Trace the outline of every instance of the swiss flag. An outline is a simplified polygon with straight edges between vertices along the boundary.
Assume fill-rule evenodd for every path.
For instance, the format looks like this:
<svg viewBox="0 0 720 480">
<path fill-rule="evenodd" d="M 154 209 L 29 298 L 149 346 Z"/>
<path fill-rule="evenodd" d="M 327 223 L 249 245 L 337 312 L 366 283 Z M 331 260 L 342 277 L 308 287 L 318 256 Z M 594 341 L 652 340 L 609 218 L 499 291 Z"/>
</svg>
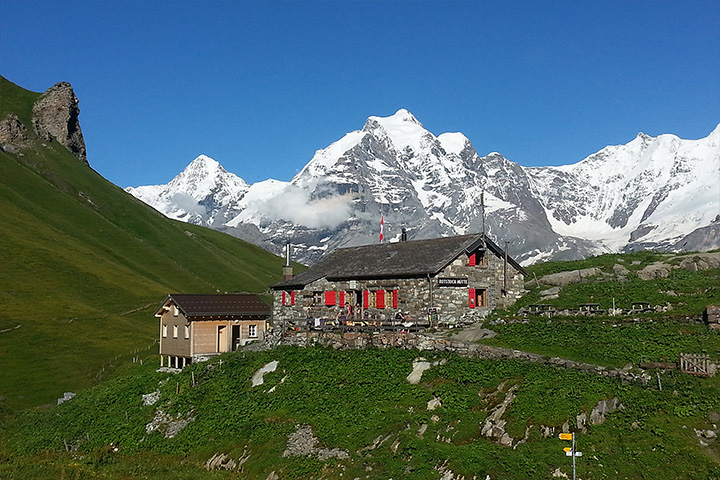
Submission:
<svg viewBox="0 0 720 480">
<path fill-rule="evenodd" d="M 380 229 L 379 234 L 379 240 L 380 244 L 383 240 L 384 236 L 384 217 L 385 216 L 381 215 Z"/>
</svg>

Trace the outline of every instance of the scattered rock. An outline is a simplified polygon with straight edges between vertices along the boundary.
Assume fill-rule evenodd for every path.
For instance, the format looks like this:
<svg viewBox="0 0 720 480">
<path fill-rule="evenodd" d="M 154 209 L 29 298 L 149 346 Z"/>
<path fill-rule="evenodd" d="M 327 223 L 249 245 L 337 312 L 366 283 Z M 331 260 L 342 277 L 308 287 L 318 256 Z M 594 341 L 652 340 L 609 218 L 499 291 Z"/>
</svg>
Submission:
<svg viewBox="0 0 720 480">
<path fill-rule="evenodd" d="M 397 453 L 398 450 L 400 445 L 400 439 L 398 438 L 397 437 L 390 446 L 390 450 L 394 453 Z"/>
<path fill-rule="evenodd" d="M 431 362 L 428 361 L 423 358 L 417 358 L 413 363 L 413 369 L 411 373 L 407 376 L 407 381 L 412 384 L 417 384 L 420 382 L 423 372 L 427 370 L 433 366 L 442 365 L 446 363 L 445 359 L 439 361 Z"/>
<path fill-rule="evenodd" d="M 190 411 L 184 416 L 173 417 L 167 414 L 163 410 L 158 410 L 150 423 L 146 425 L 146 432 L 151 433 L 157 431 L 162 434 L 166 438 L 172 438 L 185 428 L 190 422 L 194 421 L 195 418 Z"/>
<path fill-rule="evenodd" d="M 313 434 L 311 427 L 307 425 L 303 426 L 298 426 L 298 429 L 293 433 L 288 436 L 287 446 L 282 455 L 283 457 L 298 456 L 307 456 L 311 455 L 317 451 L 316 445 L 319 441 Z"/>
<path fill-rule="evenodd" d="M 392 435 L 388 435 L 383 438 L 381 434 L 380 436 L 376 437 L 372 444 L 368 446 L 362 448 L 358 450 L 358 454 L 366 451 L 370 451 L 374 450 L 380 446 L 389 439 Z"/>
<path fill-rule="evenodd" d="M 560 466 L 553 471 L 552 476 L 555 478 L 569 478 L 568 475 L 562 472 Z"/>
<path fill-rule="evenodd" d="M 424 434 L 427 431 L 428 425 L 424 423 L 419 427 L 417 434 L 416 432 L 416 436 L 422 439 Z"/>
<path fill-rule="evenodd" d="M 599 425 L 605 422 L 605 415 L 619 409 L 621 409 L 625 407 L 620 403 L 619 399 L 615 397 L 610 400 L 603 400 L 599 401 L 597 405 L 593 409 L 590 414 L 589 421 L 590 425 Z"/>
<path fill-rule="evenodd" d="M 142 397 L 142 402 L 144 406 L 153 405 L 159 401 L 160 397 L 160 392 L 161 391 L 157 390 L 149 394 L 143 394 Z"/>
<path fill-rule="evenodd" d="M 561 287 L 574 283 L 580 283 L 591 277 L 599 275 L 602 273 L 600 269 L 596 267 L 591 268 L 562 272 L 543 276 L 539 280 L 540 283 L 547 285 Z"/>
<path fill-rule="evenodd" d="M 511 446 L 513 441 L 512 437 L 505 431 L 505 426 L 507 422 L 501 418 L 515 397 L 514 392 L 517 386 L 509 388 L 502 402 L 492 410 L 486 419 L 480 433 L 489 438 L 493 438 L 497 440 L 499 444 L 506 446 Z"/>
<path fill-rule="evenodd" d="M 641 270 L 637 272 L 638 277 L 642 280 L 650 280 L 658 278 L 666 278 L 669 274 L 673 267 L 662 262 L 657 262 L 647 266 Z"/>
<path fill-rule="evenodd" d="M 213 455 L 205 464 L 205 469 L 209 471 L 218 470 L 235 470 L 238 466 L 236 462 L 226 454 L 222 453 Z"/>
<path fill-rule="evenodd" d="M 433 398 L 427 402 L 427 410 L 430 411 L 437 409 L 437 408 L 442 406 L 441 400 L 439 397 L 435 397 Z"/>
<path fill-rule="evenodd" d="M 72 392 L 65 392 L 62 398 L 57 399 L 57 405 L 59 405 L 68 401 L 72 399 L 76 396 L 76 394 Z"/>
<path fill-rule="evenodd" d="M 287 446 L 282 455 L 283 457 L 298 456 L 307 456 L 316 455 L 319 460 L 323 461 L 331 458 L 346 459 L 350 457 L 349 452 L 336 448 L 331 449 L 325 448 L 316 448 L 319 441 L 313 434 L 311 427 L 307 425 L 302 426 L 298 425 L 298 430 L 288 436 Z"/>
<path fill-rule="evenodd" d="M 261 368 L 257 371 L 255 373 L 252 378 L 252 385 L 253 387 L 261 385 L 264 383 L 264 374 L 276 371 L 278 365 L 278 361 L 274 361 L 270 362 Z"/>
<path fill-rule="evenodd" d="M 576 422 L 578 430 L 582 433 L 586 433 L 587 431 L 587 416 L 584 412 L 576 416 Z"/>
<path fill-rule="evenodd" d="M 621 277 L 627 276 L 630 272 L 631 271 L 624 266 L 618 263 L 613 266 L 613 273 L 617 276 L 623 276 Z"/>
<path fill-rule="evenodd" d="M 561 291 L 561 287 L 557 286 L 538 292 L 541 296 L 541 300 L 546 300 L 558 298 Z"/>
</svg>

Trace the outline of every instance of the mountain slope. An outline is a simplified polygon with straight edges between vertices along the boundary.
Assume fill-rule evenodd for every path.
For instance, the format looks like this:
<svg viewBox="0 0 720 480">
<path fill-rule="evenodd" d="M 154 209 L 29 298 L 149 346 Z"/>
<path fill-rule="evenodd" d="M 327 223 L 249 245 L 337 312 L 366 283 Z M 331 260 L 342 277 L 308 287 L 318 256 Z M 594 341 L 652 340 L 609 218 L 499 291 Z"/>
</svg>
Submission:
<svg viewBox="0 0 720 480">
<path fill-rule="evenodd" d="M 151 313 L 169 292 L 265 291 L 267 285 L 278 280 L 283 260 L 259 248 L 212 230 L 170 220 L 101 177 L 57 141 L 46 142 L 36 135 L 31 123 L 33 103 L 40 95 L 25 90 L 0 77 L 0 121 L 14 111 L 25 127 L 26 146 L 16 154 L 0 151 L 0 256 L 3 260 L 0 278 L 0 393 L 8 406 L 20 406 L 52 401 L 64 392 L 87 385 L 93 378 L 129 360 L 136 349 L 150 346 L 157 338 L 157 326 Z"/>
</svg>

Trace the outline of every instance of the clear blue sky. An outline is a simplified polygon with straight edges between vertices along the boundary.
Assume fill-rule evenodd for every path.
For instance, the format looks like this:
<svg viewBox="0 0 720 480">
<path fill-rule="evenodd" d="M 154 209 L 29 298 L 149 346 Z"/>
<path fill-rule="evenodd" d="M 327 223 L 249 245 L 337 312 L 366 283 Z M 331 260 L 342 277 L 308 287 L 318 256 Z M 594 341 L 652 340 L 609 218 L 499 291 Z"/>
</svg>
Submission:
<svg viewBox="0 0 720 480">
<path fill-rule="evenodd" d="M 481 155 L 495 151 L 524 166 L 573 164 L 609 144 L 628 143 L 640 131 L 652 135 L 667 133 L 694 139 L 708 135 L 720 121 L 720 1 L 368 1 L 167 1 L 69 1 L 1 0 L 0 5 L 0 74 L 28 90 L 43 91 L 58 81 L 70 81 L 80 100 L 80 118 L 91 166 L 121 187 L 168 182 L 199 154 L 205 153 L 251 183 L 270 177 L 288 180 L 320 150 L 352 130 L 361 129 L 368 115 L 386 116 L 406 107 L 435 135 L 450 131 L 463 131 Z"/>
</svg>

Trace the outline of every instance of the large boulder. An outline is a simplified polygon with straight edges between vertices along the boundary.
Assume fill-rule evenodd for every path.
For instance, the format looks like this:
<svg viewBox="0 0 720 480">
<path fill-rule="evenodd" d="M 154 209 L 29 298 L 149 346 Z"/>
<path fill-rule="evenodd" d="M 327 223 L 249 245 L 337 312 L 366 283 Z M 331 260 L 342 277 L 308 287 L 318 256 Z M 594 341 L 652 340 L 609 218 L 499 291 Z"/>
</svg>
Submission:
<svg viewBox="0 0 720 480">
<path fill-rule="evenodd" d="M 587 279 L 601 274 L 601 270 L 596 267 L 584 269 L 562 272 L 543 276 L 539 280 L 539 282 L 546 285 L 562 287 L 572 283 L 580 283 L 587 280 Z"/>
</svg>

